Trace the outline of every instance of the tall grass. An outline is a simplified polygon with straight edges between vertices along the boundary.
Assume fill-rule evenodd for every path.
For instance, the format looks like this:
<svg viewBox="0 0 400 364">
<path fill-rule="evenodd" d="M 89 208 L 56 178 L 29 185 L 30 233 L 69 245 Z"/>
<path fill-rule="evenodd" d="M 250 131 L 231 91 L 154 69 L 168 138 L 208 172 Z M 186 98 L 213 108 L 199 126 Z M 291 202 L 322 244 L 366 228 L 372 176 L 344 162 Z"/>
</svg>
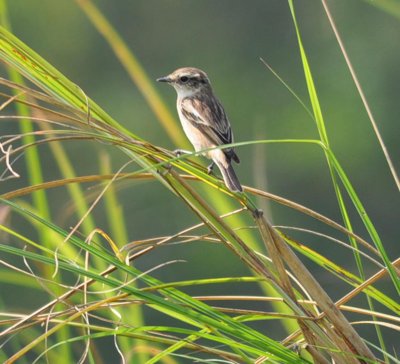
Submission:
<svg viewBox="0 0 400 364">
<path fill-rule="evenodd" d="M 0 57 L 9 72 L 9 79 L 2 79 L 2 110 L 16 104 L 16 113 L 1 115 L 4 119 L 23 126 L 18 134 L 2 136 L 0 140 L 3 153 L 1 160 L 10 177 L 17 177 L 12 162 L 22 154 L 27 156 L 28 187 L 9 190 L 1 196 L 2 206 L 31 229 L 1 221 L 0 229 L 11 241 L 0 245 L 3 263 L 0 279 L 16 288 L 18 296 L 23 296 L 23 289 L 33 290 L 43 299 L 40 307 L 29 312 L 15 312 L 4 297 L 1 358 L 5 363 L 22 362 L 109 362 L 108 352 L 102 346 L 101 338 L 109 338 L 115 353 L 114 361 L 156 363 L 200 362 L 277 363 L 358 363 L 399 361 L 385 348 L 385 338 L 378 327 L 385 326 L 398 331 L 400 306 L 387 292 L 373 285 L 389 274 L 393 288 L 400 291 L 397 267 L 399 261 L 391 262 L 370 218 L 330 145 L 322 111 L 292 0 L 289 4 L 296 33 L 314 120 L 319 133 L 319 139 L 260 140 L 238 143 L 234 146 L 274 143 L 307 144 L 325 156 L 343 219 L 342 225 L 295 202 L 247 186 L 243 194 L 230 192 L 219 179 L 208 174 L 205 168 L 190 159 L 192 155 L 176 156 L 170 151 L 148 142 L 133 132 L 125 129 L 76 85 L 8 30 L 5 5 L 2 0 L 3 26 L 0 30 Z M 116 188 L 118 183 L 129 182 L 128 188 L 135 194 L 134 180 L 146 183 L 156 180 L 196 218 L 196 224 L 169 236 L 148 236 L 146 240 L 129 242 L 126 221 Z M 177 261 L 168 261 L 142 271 L 134 263 L 156 249 L 201 241 L 221 244 L 249 270 L 251 276 L 187 280 L 180 276 L 168 283 L 156 278 L 157 270 Z M 349 244 L 339 241 L 341 249 L 352 249 L 359 269 L 358 276 L 273 227 L 253 201 L 255 196 L 266 198 L 319 220 L 342 234 Z M 182 133 L 149 81 L 144 69 L 103 15 L 90 1 L 76 1 L 106 39 L 145 97 L 158 119 L 176 144 L 184 144 Z M 97 175 L 78 176 L 65 146 L 69 141 L 89 144 L 94 142 L 107 147 L 99 153 L 100 167 Z M 74 217 L 77 222 L 71 229 L 57 222 L 50 210 L 46 193 L 56 187 L 65 189 L 74 205 Z M 348 294 L 334 303 L 297 255 L 310 260 L 349 286 Z M 187 294 L 185 288 L 201 285 L 255 284 L 260 285 L 262 295 L 248 296 L 238 294 L 195 297 Z M 365 341 L 344 316 L 346 311 L 365 316 L 365 326 L 373 322 L 379 336 L 379 344 Z M 44 182 L 41 173 L 44 167 L 36 148 L 43 144 L 48 145 L 61 176 L 59 180 Z M 272 339 L 274 333 L 251 323 L 279 320 L 287 330 L 287 337 Z M 370 242 L 362 239 L 353 229 L 348 208 L 357 210 L 369 234 Z M 273 312 L 233 308 L 233 302 L 274 302 Z M 114 172 L 106 149 L 114 149 L 127 156 L 129 162 Z M 93 209 L 101 203 L 109 225 L 109 231 L 98 227 Z M 347 303 L 362 293 L 371 302 L 368 310 Z M 364 271 L 363 258 L 368 259 L 376 268 L 376 273 L 369 278 Z M 89 199 L 82 189 L 86 183 L 96 183 L 95 196 Z M 338 239 L 304 228 L 306 232 L 334 242 Z M 232 307 L 212 306 L 211 301 L 232 301 Z M 169 319 L 167 324 L 159 324 L 150 318 L 154 315 Z M 371 300 L 379 302 L 382 312 L 375 310 Z M 352 207 L 345 204 L 344 193 L 350 197 Z M 22 197 L 35 195 L 32 204 Z M 159 219 L 157 207 L 153 207 L 155 219 Z M 237 229 L 245 227 L 246 234 L 239 234 Z M 230 213 L 221 214 L 221 205 Z M 133 172 L 126 171 L 133 165 L 137 166 Z"/>
</svg>

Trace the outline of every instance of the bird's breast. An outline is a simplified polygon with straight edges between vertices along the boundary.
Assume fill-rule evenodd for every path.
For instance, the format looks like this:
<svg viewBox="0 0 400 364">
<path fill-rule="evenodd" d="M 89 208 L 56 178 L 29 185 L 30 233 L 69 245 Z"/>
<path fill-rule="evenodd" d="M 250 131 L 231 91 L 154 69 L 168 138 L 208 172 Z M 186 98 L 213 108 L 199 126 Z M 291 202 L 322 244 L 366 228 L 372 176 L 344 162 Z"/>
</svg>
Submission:
<svg viewBox="0 0 400 364">
<path fill-rule="evenodd" d="M 207 137 L 203 133 L 200 129 L 195 126 L 193 121 L 188 120 L 186 116 L 182 113 L 181 108 L 178 100 L 177 109 L 178 113 L 181 124 L 184 131 L 187 137 L 193 146 L 196 152 L 205 149 L 214 147 L 215 145 L 209 141 Z"/>
</svg>

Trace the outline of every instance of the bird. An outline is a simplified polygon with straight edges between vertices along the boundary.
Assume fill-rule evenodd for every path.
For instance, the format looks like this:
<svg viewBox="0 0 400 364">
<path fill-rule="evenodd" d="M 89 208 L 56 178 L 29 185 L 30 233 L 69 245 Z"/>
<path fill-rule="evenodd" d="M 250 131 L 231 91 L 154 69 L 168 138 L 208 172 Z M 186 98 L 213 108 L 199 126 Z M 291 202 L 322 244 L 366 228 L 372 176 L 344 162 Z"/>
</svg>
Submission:
<svg viewBox="0 0 400 364">
<path fill-rule="evenodd" d="M 186 135 L 193 146 L 196 152 L 233 143 L 233 135 L 230 123 L 222 105 L 214 93 L 209 78 L 205 72 L 197 68 L 191 67 L 184 67 L 176 70 L 166 76 L 157 79 L 158 82 L 165 82 L 173 86 L 177 93 L 177 110 L 181 124 Z M 208 167 L 208 173 L 211 173 L 214 165 L 217 165 L 222 175 L 225 184 L 231 192 L 243 192 L 243 189 L 235 172 L 232 166 L 232 160 L 240 164 L 240 160 L 233 147 L 228 147 L 223 149 L 215 149 L 204 151 L 203 155 L 212 160 L 212 162 Z"/>
</svg>

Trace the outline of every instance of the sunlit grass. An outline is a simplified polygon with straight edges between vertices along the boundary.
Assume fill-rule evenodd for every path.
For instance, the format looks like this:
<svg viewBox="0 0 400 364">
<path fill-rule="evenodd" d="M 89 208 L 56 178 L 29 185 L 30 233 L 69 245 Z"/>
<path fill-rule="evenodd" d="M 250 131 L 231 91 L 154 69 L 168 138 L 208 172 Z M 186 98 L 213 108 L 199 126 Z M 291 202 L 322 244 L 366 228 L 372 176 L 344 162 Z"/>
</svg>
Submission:
<svg viewBox="0 0 400 364">
<path fill-rule="evenodd" d="M 294 22 L 314 119 L 321 139 L 258 140 L 233 144 L 237 147 L 259 144 L 304 144 L 325 155 L 342 215 L 344 226 L 306 207 L 278 196 L 246 186 L 244 194 L 230 192 L 218 178 L 209 175 L 204 167 L 191 160 L 194 154 L 176 157 L 172 152 L 148 142 L 123 127 L 61 73 L 4 28 L 0 28 L 0 57 L 13 72 L 18 72 L 38 88 L 26 87 L 16 78 L 0 81 L 6 91 L 1 94 L 3 106 L 19 105 L 21 113 L 7 118 L 16 123 L 34 123 L 19 134 L 1 139 L 4 154 L 1 160 L 11 174 L 10 162 L 21 153 L 27 153 L 44 144 L 48 145 L 60 170 L 60 180 L 43 182 L 40 177 L 33 178 L 27 187 L 9 191 L 1 196 L 3 203 L 41 235 L 32 236 L 27 231 L 2 222 L 1 230 L 12 239 L 10 244 L 0 244 L 3 260 L 2 284 L 20 280 L 15 287 L 34 289 L 47 302 L 29 313 L 15 313 L 10 306 L 3 309 L 1 337 L 5 339 L 3 362 L 43 360 L 104 362 L 100 338 L 111 337 L 116 360 L 153 363 L 158 362 L 176 363 L 186 360 L 256 363 L 269 362 L 290 363 L 327 362 L 345 363 L 376 362 L 374 354 L 397 363 L 384 346 L 384 335 L 380 337 L 379 350 L 362 339 L 346 319 L 344 312 L 354 312 L 363 317 L 364 325 L 387 326 L 394 330 L 399 330 L 399 303 L 385 291 L 372 285 L 389 273 L 394 287 L 400 288 L 395 266 L 389 261 L 384 246 L 344 170 L 330 147 L 322 111 L 292 2 L 288 1 Z M 135 194 L 134 181 L 150 182 L 159 181 L 196 219 L 197 223 L 169 236 L 154 236 L 150 229 L 148 239 L 129 242 L 126 226 L 129 217 L 124 216 L 116 188 L 123 181 L 130 181 L 123 186 Z M 174 245 L 201 242 L 222 245 L 234 253 L 242 265 L 247 267 L 252 276 L 186 280 L 184 276 L 167 283 L 156 278 L 158 270 L 179 261 L 166 261 L 144 271 L 137 268 L 136 261 L 153 250 Z M 273 228 L 254 203 L 255 196 L 265 198 L 317 219 L 343 235 L 341 239 L 301 227 L 304 231 L 336 245 L 337 249 L 351 249 L 358 264 L 360 277 L 289 236 L 294 227 Z M 154 90 L 149 92 L 149 81 L 143 69 L 99 11 L 87 2 L 78 2 L 110 43 L 166 129 L 178 144 L 184 143 L 181 132 Z M 99 154 L 99 173 L 91 176 L 78 176 L 63 145 L 70 141 L 85 143 L 100 142 L 125 154 L 130 161 L 115 172 L 109 156 L 102 150 Z M 76 224 L 71 227 L 62 226 L 46 212 L 47 201 L 44 196 L 55 188 L 65 188 L 74 204 Z M 348 294 L 333 303 L 293 250 L 348 287 Z M 245 285 L 253 283 L 261 285 L 263 295 L 247 296 L 242 294 L 193 296 L 185 293 L 185 288 L 203 285 Z M 373 245 L 354 232 L 343 196 L 345 191 L 366 227 Z M 251 323 L 277 321 L 285 325 L 289 335 L 278 340 L 272 338 L 275 332 L 254 328 Z M 385 307 L 386 312 L 378 312 L 372 306 L 367 310 L 349 303 L 362 293 Z M 275 302 L 274 312 L 235 308 L 234 302 Z M 100 203 L 110 231 L 98 228 L 92 212 Z M 156 324 L 149 314 L 142 316 L 142 309 L 168 317 L 170 325 Z M 27 168 L 27 176 L 43 168 L 38 154 L 32 154 L 34 171 Z M 93 198 L 88 200 L 84 190 L 85 183 L 96 183 Z M 369 277 L 363 272 L 367 259 L 376 273 Z M 27 204 L 23 197 L 36 194 L 39 204 Z M 218 307 L 218 301 L 231 302 L 232 306 Z M 221 203 L 230 213 L 220 214 Z M 160 218 L 155 205 L 154 220 Z"/>
</svg>

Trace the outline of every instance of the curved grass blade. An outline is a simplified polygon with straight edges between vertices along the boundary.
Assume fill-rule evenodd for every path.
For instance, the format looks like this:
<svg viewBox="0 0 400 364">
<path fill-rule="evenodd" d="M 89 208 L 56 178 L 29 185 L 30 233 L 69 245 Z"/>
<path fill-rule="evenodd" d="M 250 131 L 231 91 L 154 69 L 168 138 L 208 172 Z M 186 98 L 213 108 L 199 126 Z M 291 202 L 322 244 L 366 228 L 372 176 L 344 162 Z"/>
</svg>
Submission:
<svg viewBox="0 0 400 364">
<path fill-rule="evenodd" d="M 255 352 L 266 351 L 288 363 L 301 363 L 305 362 L 292 352 L 273 340 L 250 328 L 234 321 L 230 317 L 219 312 L 181 292 L 172 288 L 165 288 L 158 291 L 169 300 L 149 292 L 145 292 L 132 286 L 124 286 L 122 282 L 110 277 L 104 277 L 94 272 L 70 264 L 61 260 L 58 268 L 92 278 L 111 287 L 119 287 L 124 292 L 147 302 L 155 309 L 179 320 L 202 329 L 212 327 L 252 347 Z M 96 247 L 85 243 L 73 235 L 70 242 L 92 254 L 115 266 L 120 270 L 134 276 L 140 277 L 143 282 L 150 286 L 163 284 L 162 282 L 140 272 L 136 269 L 125 264 L 115 257 Z M 2 245 L 0 250 L 13 254 L 21 255 L 27 258 L 47 264 L 55 264 L 54 259 L 12 247 Z M 0 200 L 16 210 L 35 219 L 39 222 L 63 236 L 69 235 L 64 230 L 9 201 Z"/>
<path fill-rule="evenodd" d="M 346 190 L 352 201 L 375 245 L 379 251 L 384 262 L 389 272 L 392 282 L 400 296 L 400 281 L 395 270 L 390 261 L 378 234 L 349 180 L 338 162 L 329 146 L 328 138 L 322 113 L 318 97 L 308 61 L 303 45 L 294 10 L 293 0 L 288 0 L 296 32 L 307 85 L 318 131 L 322 142 L 325 146 L 326 156 L 338 202 L 346 227 L 350 230 L 352 230 L 350 219 L 343 198 L 340 188 L 336 180 L 336 172 L 344 184 Z M 364 278 L 363 270 L 360 256 L 356 252 L 355 257 L 361 278 Z M 355 249 L 357 245 L 354 239 L 350 240 Z"/>
</svg>

